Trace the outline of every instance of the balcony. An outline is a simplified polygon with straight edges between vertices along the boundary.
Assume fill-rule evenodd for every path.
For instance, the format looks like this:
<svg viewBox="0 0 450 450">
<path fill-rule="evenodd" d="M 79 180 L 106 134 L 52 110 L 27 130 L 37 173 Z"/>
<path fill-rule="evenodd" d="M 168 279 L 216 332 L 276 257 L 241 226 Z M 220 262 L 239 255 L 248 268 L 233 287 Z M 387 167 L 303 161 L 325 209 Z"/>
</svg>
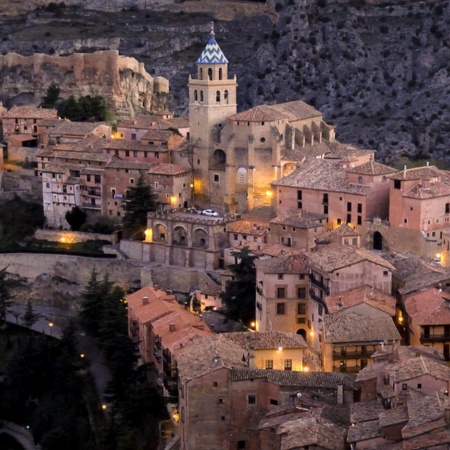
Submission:
<svg viewBox="0 0 450 450">
<path fill-rule="evenodd" d="M 323 281 L 320 281 L 314 278 L 314 276 L 313 275 L 310 279 L 311 283 L 318 287 L 325 292 L 326 295 L 330 295 L 330 290 L 328 286 L 323 283 Z"/>
<path fill-rule="evenodd" d="M 82 195 L 89 196 L 97 197 L 101 197 L 101 190 L 99 189 L 88 189 L 84 191 L 83 190 Z"/>
<path fill-rule="evenodd" d="M 443 342 L 450 342 L 450 334 L 448 333 L 443 333 L 439 334 L 431 334 L 426 336 L 422 334 L 420 338 L 420 341 L 423 345 L 424 343 Z"/>
<path fill-rule="evenodd" d="M 364 351 L 358 350 L 360 351 L 348 351 L 344 353 L 333 351 L 332 356 L 333 360 L 357 359 L 363 359 L 370 358 L 371 353 L 368 351 Z"/>
<path fill-rule="evenodd" d="M 101 206 L 100 204 L 98 205 L 93 204 L 90 202 L 82 202 L 82 204 L 81 206 L 85 209 L 97 210 L 101 210 Z"/>
</svg>

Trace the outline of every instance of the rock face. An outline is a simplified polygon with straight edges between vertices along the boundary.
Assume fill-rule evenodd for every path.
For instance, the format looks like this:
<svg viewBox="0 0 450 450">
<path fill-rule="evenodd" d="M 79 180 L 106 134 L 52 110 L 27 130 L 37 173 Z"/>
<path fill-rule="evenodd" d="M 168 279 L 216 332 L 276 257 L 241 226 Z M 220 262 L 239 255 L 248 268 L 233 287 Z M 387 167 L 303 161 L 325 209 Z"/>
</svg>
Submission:
<svg viewBox="0 0 450 450">
<path fill-rule="evenodd" d="M 60 88 L 60 98 L 67 98 L 72 94 L 75 98 L 88 95 L 94 96 L 99 95 L 104 97 L 109 107 L 116 111 L 119 117 L 129 117 L 141 112 L 148 111 L 156 112 L 166 107 L 165 101 L 169 90 L 168 81 L 160 77 L 153 79 L 146 71 L 143 63 L 139 63 L 135 58 L 120 56 L 118 50 L 110 50 L 91 53 L 77 53 L 67 56 L 59 56 L 36 53 L 30 56 L 23 56 L 13 53 L 9 53 L 0 57 L 1 100 L 5 103 L 20 103 L 22 98 L 34 99 L 33 103 L 39 103 L 46 94 L 48 86 L 54 81 Z"/>
<path fill-rule="evenodd" d="M 102 49 L 116 49 L 145 63 L 147 72 L 170 79 L 172 106 L 177 113 L 187 113 L 187 82 L 189 73 L 195 73 L 195 62 L 207 41 L 210 21 L 215 18 L 216 39 L 230 62 L 229 72 L 238 76 L 238 109 L 242 110 L 258 104 L 302 99 L 322 110 L 326 122 L 337 125 L 337 139 L 377 150 L 376 159 L 389 163 L 402 156 L 450 159 L 447 153 L 447 143 L 450 139 L 450 112 L 447 100 L 450 92 L 450 7 L 446 0 L 420 1 L 380 0 L 268 0 L 264 3 L 223 0 L 188 0 L 155 8 L 155 2 L 148 0 L 145 11 L 110 13 L 65 9 L 61 18 L 47 12 L 31 13 L 21 22 L 6 21 L 0 29 L 0 52 L 15 52 L 28 55 L 36 52 L 65 55 L 78 51 L 89 52 Z M 236 10 L 238 4 L 246 4 L 246 10 Z M 262 6 L 252 10 L 251 5 Z"/>
</svg>

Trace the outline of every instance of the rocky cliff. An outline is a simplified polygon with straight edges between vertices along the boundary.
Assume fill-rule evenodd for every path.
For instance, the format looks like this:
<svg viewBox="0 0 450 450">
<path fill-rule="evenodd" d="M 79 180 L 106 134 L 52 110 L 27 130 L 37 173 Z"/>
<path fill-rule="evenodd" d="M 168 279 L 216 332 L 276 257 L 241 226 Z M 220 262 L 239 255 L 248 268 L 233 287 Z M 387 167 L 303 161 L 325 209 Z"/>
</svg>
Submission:
<svg viewBox="0 0 450 450">
<path fill-rule="evenodd" d="M 30 56 L 23 56 L 13 53 L 9 53 L 0 57 L 1 99 L 7 103 L 19 103 L 24 96 L 28 102 L 39 103 L 46 94 L 48 87 L 52 82 L 57 84 L 60 88 L 60 98 L 68 98 L 71 94 L 76 98 L 89 95 L 93 96 L 99 95 L 104 97 L 109 107 L 117 112 L 118 116 L 130 117 L 137 113 L 148 111 L 156 112 L 166 107 L 164 100 L 167 96 L 169 90 L 168 81 L 160 77 L 153 79 L 146 71 L 143 63 L 139 63 L 135 58 L 120 56 L 118 50 L 110 50 L 91 53 L 77 53 L 67 56 L 48 55 L 40 53 L 35 53 Z"/>
<path fill-rule="evenodd" d="M 239 76 L 239 110 L 258 104 L 303 99 L 324 112 L 326 121 L 337 125 L 337 139 L 377 150 L 377 158 L 389 163 L 399 156 L 449 158 L 446 144 L 450 137 L 450 113 L 446 100 L 450 91 L 450 7 L 446 0 L 410 1 L 392 0 L 269 0 L 265 3 L 221 0 L 186 1 L 156 8 L 148 2 L 146 11 L 122 12 L 118 14 L 66 9 L 59 16 L 46 12 L 33 12 L 22 18 L 19 26 L 6 22 L 0 30 L 0 52 L 16 51 L 22 54 L 37 52 L 64 55 L 72 52 L 114 48 L 145 63 L 147 72 L 170 79 L 173 108 L 180 113 L 187 112 L 187 75 L 195 72 L 195 61 L 206 42 L 210 20 L 215 19 L 217 40 L 230 61 L 230 73 Z"/>
</svg>

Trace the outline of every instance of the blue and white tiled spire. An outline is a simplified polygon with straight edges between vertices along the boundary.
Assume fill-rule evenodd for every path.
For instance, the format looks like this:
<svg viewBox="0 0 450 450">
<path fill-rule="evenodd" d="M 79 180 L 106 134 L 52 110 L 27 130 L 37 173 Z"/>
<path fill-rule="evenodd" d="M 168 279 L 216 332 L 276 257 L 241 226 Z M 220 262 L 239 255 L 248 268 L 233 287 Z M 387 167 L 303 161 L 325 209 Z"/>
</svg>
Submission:
<svg viewBox="0 0 450 450">
<path fill-rule="evenodd" d="M 228 64 L 229 62 L 223 53 L 215 39 L 214 26 L 212 21 L 211 26 L 210 38 L 205 48 L 200 56 L 197 61 L 197 64 Z"/>
</svg>

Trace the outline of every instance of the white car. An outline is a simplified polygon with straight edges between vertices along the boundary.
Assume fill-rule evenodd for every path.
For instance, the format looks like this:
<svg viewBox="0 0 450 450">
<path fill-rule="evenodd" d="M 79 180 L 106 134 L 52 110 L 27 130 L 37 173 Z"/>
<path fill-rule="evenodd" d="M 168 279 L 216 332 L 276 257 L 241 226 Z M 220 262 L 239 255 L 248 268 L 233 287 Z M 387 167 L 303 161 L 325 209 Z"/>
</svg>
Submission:
<svg viewBox="0 0 450 450">
<path fill-rule="evenodd" d="M 202 211 L 202 214 L 208 216 L 216 216 L 214 217 L 218 216 L 218 212 L 215 211 L 211 209 L 206 209 Z"/>
</svg>

